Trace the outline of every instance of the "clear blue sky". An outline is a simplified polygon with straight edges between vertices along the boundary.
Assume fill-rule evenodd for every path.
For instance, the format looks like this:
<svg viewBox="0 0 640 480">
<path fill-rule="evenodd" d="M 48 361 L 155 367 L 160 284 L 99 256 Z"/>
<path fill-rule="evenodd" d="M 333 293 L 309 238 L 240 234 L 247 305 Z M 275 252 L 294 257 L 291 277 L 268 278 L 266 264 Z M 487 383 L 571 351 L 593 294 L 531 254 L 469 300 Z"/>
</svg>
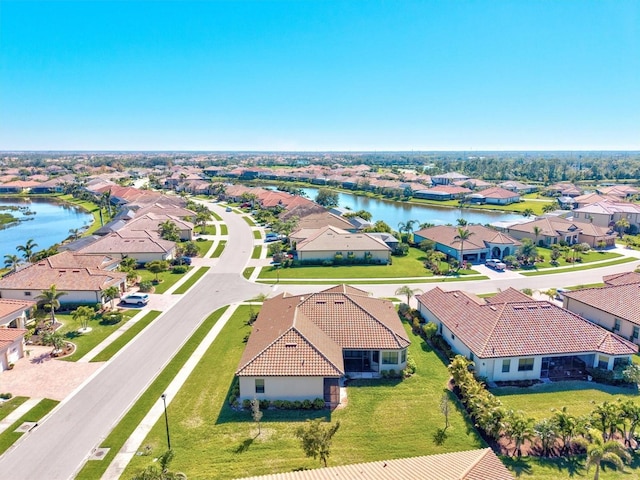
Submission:
<svg viewBox="0 0 640 480">
<path fill-rule="evenodd" d="M 123 1 L 37 2 L 0 0 L 0 149 L 39 150 L 75 149 L 148 150 L 539 150 L 640 149 L 640 2 L 636 0 L 372 1 L 269 1 L 127 2 Z"/>
</svg>

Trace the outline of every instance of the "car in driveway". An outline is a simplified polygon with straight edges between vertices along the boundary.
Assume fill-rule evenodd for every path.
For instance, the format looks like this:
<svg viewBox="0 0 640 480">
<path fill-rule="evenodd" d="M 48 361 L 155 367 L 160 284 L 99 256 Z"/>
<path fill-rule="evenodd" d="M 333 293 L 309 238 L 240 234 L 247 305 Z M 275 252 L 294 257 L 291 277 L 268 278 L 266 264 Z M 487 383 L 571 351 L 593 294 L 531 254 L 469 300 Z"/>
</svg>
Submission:
<svg viewBox="0 0 640 480">
<path fill-rule="evenodd" d="M 498 271 L 504 271 L 506 267 L 506 264 L 502 262 L 498 259 L 488 259 L 485 263 L 486 266 Z"/>
<path fill-rule="evenodd" d="M 172 260 L 172 264 L 175 265 L 191 265 L 192 261 L 190 257 L 183 256 L 179 256 Z"/>
<path fill-rule="evenodd" d="M 149 301 L 149 295 L 145 293 L 133 293 L 122 298 L 121 301 L 124 304 L 128 304 L 133 305 L 142 306 L 146 305 Z"/>
<path fill-rule="evenodd" d="M 563 301 L 565 292 L 566 293 L 571 291 L 569 289 L 561 288 L 556 288 L 556 299 Z"/>
</svg>

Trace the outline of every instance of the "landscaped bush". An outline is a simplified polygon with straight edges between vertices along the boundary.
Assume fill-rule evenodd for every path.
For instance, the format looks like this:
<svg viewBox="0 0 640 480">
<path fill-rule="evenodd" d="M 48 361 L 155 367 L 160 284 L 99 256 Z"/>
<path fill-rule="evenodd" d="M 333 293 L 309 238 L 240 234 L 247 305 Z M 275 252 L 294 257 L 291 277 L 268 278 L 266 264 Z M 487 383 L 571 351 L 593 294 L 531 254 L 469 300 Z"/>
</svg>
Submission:
<svg viewBox="0 0 640 480">
<path fill-rule="evenodd" d="M 172 273 L 177 274 L 183 274 L 187 272 L 188 270 L 188 266 L 184 265 L 177 265 L 172 268 Z"/>
<path fill-rule="evenodd" d="M 422 333 L 427 340 L 431 341 L 437 333 L 437 325 L 434 323 L 428 322 L 422 326 Z"/>
<path fill-rule="evenodd" d="M 147 280 L 145 281 L 140 282 L 139 286 L 139 290 L 142 292 L 150 292 L 153 288 L 153 284 L 151 281 Z"/>
<path fill-rule="evenodd" d="M 415 373 L 417 368 L 417 366 L 415 360 L 410 356 L 412 355 L 408 355 L 407 360 L 406 368 L 403 370 L 402 375 L 405 378 L 409 377 Z"/>
<path fill-rule="evenodd" d="M 7 392 L 8 393 L 0 393 L 0 399 L 8 400 L 12 398 L 13 396 L 12 394 Z"/>
<path fill-rule="evenodd" d="M 109 312 L 102 315 L 101 322 L 99 323 L 106 325 L 114 325 L 122 321 L 124 315 L 120 312 Z"/>
</svg>

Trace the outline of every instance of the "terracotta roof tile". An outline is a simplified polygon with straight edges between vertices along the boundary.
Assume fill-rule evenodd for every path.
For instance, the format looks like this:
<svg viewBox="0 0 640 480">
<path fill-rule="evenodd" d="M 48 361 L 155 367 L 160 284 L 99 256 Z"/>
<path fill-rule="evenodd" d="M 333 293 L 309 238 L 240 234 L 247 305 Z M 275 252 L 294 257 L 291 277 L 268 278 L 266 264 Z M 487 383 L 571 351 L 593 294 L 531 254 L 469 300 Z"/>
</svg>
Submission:
<svg viewBox="0 0 640 480">
<path fill-rule="evenodd" d="M 566 292 L 564 296 L 608 313 L 621 319 L 627 320 L 637 325 L 640 325 L 640 309 L 638 305 L 640 301 L 640 284 L 634 283 L 594 288 L 589 288 Z"/>
<path fill-rule="evenodd" d="M 24 329 L 12 328 L 0 328 L 0 351 L 10 345 L 17 340 L 23 337 L 28 330 Z"/>
<path fill-rule="evenodd" d="M 625 272 L 621 273 L 603 276 L 603 282 L 610 286 L 615 286 L 629 284 L 635 284 L 640 283 L 640 273 L 636 272 Z"/>
</svg>

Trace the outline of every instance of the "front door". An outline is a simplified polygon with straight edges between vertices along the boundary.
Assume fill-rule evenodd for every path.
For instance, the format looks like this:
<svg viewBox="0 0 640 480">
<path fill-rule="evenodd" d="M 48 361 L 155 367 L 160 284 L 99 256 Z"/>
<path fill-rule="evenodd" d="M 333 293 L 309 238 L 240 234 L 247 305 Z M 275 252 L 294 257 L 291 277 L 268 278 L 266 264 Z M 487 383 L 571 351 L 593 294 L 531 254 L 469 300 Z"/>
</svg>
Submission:
<svg viewBox="0 0 640 480">
<path fill-rule="evenodd" d="M 338 405 L 340 396 L 339 389 L 339 378 L 324 378 L 324 401 L 333 405 Z"/>
</svg>

